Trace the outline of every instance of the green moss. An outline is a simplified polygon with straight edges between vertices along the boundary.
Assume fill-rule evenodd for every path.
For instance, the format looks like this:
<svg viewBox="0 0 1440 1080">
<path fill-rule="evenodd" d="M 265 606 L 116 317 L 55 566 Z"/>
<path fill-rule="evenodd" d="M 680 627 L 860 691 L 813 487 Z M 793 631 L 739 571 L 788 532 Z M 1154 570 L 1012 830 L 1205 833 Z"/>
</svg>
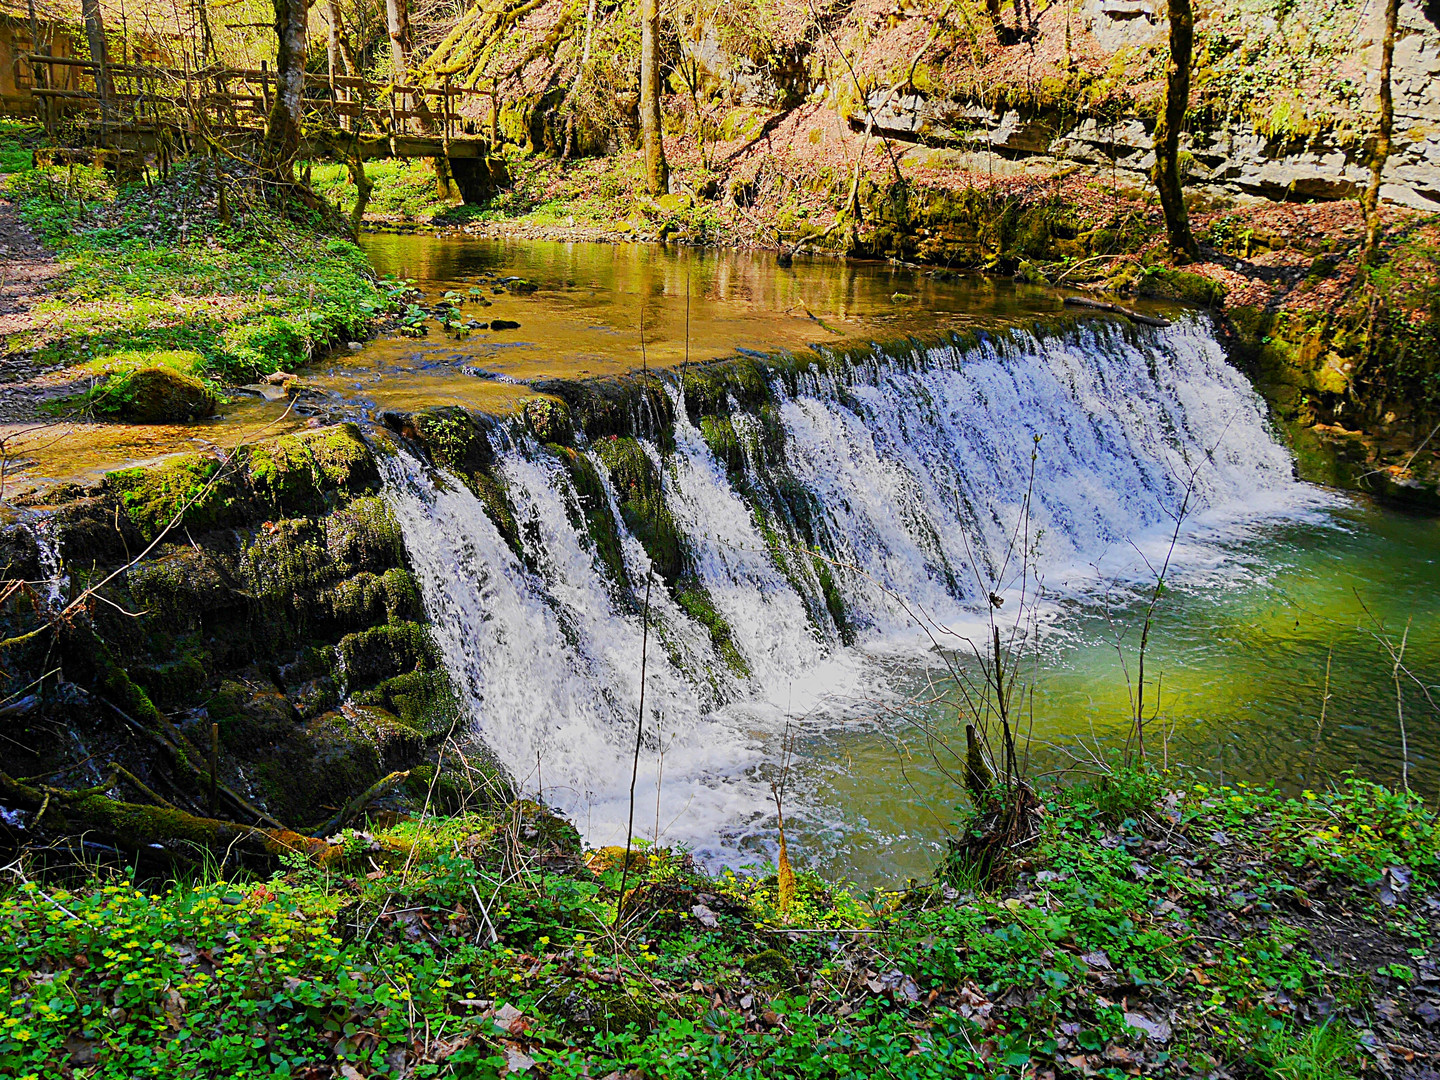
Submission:
<svg viewBox="0 0 1440 1080">
<path fill-rule="evenodd" d="M 162 553 L 160 557 L 139 563 L 127 571 L 127 581 L 132 597 L 148 615 L 171 626 L 192 626 L 197 624 L 202 614 L 236 604 L 239 599 L 227 580 L 228 575 L 218 557 L 206 550 L 187 546 L 173 548 Z"/>
<path fill-rule="evenodd" d="M 613 436 L 596 442 L 594 449 L 609 473 L 612 487 L 626 526 L 646 550 L 657 572 L 672 586 L 679 580 L 686 562 L 683 540 L 673 517 L 662 496 L 659 472 L 637 439 Z"/>
<path fill-rule="evenodd" d="M 773 985 L 789 986 L 795 982 L 796 974 L 793 964 L 784 954 L 774 949 L 768 949 L 745 959 L 742 966 L 746 972 L 759 981 Z"/>
<path fill-rule="evenodd" d="M 253 685 L 227 678 L 205 705 L 210 719 L 219 726 L 222 744 L 233 752 L 249 752 L 278 741 L 290 733 L 299 719 L 292 705 L 273 685 Z"/>
<path fill-rule="evenodd" d="M 185 455 L 160 464 L 119 470 L 106 474 L 103 485 L 118 499 L 123 510 L 147 541 L 153 540 L 169 523 L 199 531 L 238 524 L 245 515 L 243 496 L 233 477 L 215 458 L 196 455 Z"/>
<path fill-rule="evenodd" d="M 292 513 L 313 513 L 322 510 L 335 493 L 354 494 L 378 490 L 379 482 L 378 470 L 372 453 L 355 425 L 343 424 L 330 428 L 287 435 L 251 449 L 248 461 L 248 480 L 257 497 L 271 509 Z"/>
<path fill-rule="evenodd" d="M 467 760 L 462 768 L 441 770 L 437 780 L 435 765 L 422 765 L 412 768 L 405 784 L 406 793 L 422 805 L 428 800 L 432 809 L 450 813 L 499 808 L 510 804 L 515 798 L 514 785 L 498 766 L 482 760 Z"/>
<path fill-rule="evenodd" d="M 717 652 L 729 668 L 744 679 L 751 674 L 749 665 L 734 643 L 732 631 L 728 623 L 716 609 L 708 592 L 698 581 L 691 580 L 675 593 L 675 598 L 680 607 L 693 619 L 705 627 Z"/>
<path fill-rule="evenodd" d="M 132 665 L 130 676 L 160 708 L 172 709 L 189 704 L 198 699 L 203 688 L 210 677 L 211 659 L 207 651 L 192 640 L 187 644 L 177 643 L 174 647 L 177 654 L 175 658 L 151 665 Z"/>
<path fill-rule="evenodd" d="M 489 470 L 471 474 L 467 479 L 472 490 L 485 508 L 486 512 L 507 544 L 519 554 L 521 549 L 518 525 L 503 480 Z"/>
<path fill-rule="evenodd" d="M 408 570 L 394 566 L 379 576 L 366 570 L 325 590 L 317 601 L 330 619 L 344 627 L 356 629 L 384 622 L 420 621 L 425 615 L 417 582 Z"/>
<path fill-rule="evenodd" d="M 552 1004 L 552 1010 L 568 1029 L 577 1032 L 602 1032 L 618 1035 L 633 1029 L 642 1034 L 650 1032 L 655 1024 L 658 1013 L 657 1005 L 637 992 L 625 989 L 597 986 L 573 992 Z"/>
<path fill-rule="evenodd" d="M 574 426 L 569 407 L 563 400 L 547 397 L 535 397 L 524 400 L 521 408 L 527 424 L 532 432 L 540 442 L 567 445 L 573 443 Z"/>
<path fill-rule="evenodd" d="M 731 397 L 741 408 L 753 409 L 770 398 L 770 388 L 765 371 L 756 359 L 744 357 L 692 367 L 683 374 L 683 386 L 687 411 L 693 416 L 729 413 Z"/>
<path fill-rule="evenodd" d="M 441 666 L 439 654 L 426 628 L 416 622 L 403 622 L 373 627 L 346 635 L 336 646 L 345 681 L 351 686 L 373 685 L 407 672 L 435 670 Z"/>
<path fill-rule="evenodd" d="M 613 584 L 622 590 L 629 589 L 618 529 L 611 513 L 610 502 L 599 474 L 588 457 L 568 447 L 553 444 L 547 447 L 565 463 L 573 484 L 584 520 L 583 526 L 594 546 L 596 554 Z"/>
<path fill-rule="evenodd" d="M 1172 299 L 1207 307 L 1218 308 L 1222 306 L 1227 290 L 1222 284 L 1209 278 L 1190 272 L 1162 266 L 1150 266 L 1145 269 L 1136 283 L 1136 289 L 1139 295 Z"/>
<path fill-rule="evenodd" d="M 446 671 L 442 669 L 409 671 L 382 681 L 372 688 L 352 695 L 355 703 L 379 705 L 391 712 L 405 725 L 426 734 L 441 734 L 448 730 L 459 714 L 459 707 Z"/>
<path fill-rule="evenodd" d="M 185 423 L 213 414 L 218 402 L 215 394 L 202 378 L 205 371 L 205 358 L 192 350 L 128 350 L 82 365 L 82 370 L 103 379 L 97 386 L 81 395 L 62 399 L 59 404 L 63 409 L 79 405 L 101 415 L 113 416 L 140 423 Z"/>
<path fill-rule="evenodd" d="M 321 531 L 316 522 L 307 517 L 269 523 L 243 551 L 239 561 L 239 572 L 255 599 L 280 604 L 303 615 L 315 591 L 330 583 L 341 569 L 325 550 Z"/>
<path fill-rule="evenodd" d="M 324 518 L 324 543 L 326 554 L 349 572 L 364 570 L 382 573 L 402 562 L 404 555 L 403 537 L 399 525 L 387 504 L 380 497 L 367 496 L 355 499 Z"/>
<path fill-rule="evenodd" d="M 493 463 L 494 453 L 483 430 L 473 415 L 459 407 L 438 407 L 415 414 L 410 423 L 417 440 L 422 443 L 437 463 L 464 476 L 489 467 Z"/>
</svg>

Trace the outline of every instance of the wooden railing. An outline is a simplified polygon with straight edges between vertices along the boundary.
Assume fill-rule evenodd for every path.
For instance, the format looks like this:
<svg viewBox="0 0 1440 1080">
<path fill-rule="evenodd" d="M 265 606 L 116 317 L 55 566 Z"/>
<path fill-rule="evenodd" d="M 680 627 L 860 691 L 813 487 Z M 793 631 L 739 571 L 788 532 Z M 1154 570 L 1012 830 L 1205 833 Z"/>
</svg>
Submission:
<svg viewBox="0 0 1440 1080">
<path fill-rule="evenodd" d="M 257 70 L 217 67 L 194 69 L 161 65 L 107 64 L 104 78 L 91 60 L 30 54 L 23 57 L 34 66 L 46 66 L 50 77 L 32 90 L 38 116 L 53 136 L 66 126 L 83 128 L 92 141 L 140 129 L 165 129 L 179 133 L 222 135 L 253 132 L 263 129 L 277 83 L 277 75 L 264 64 Z M 302 119 L 307 126 L 379 135 L 419 135 L 449 139 L 462 136 L 474 121 L 461 115 L 459 104 L 468 97 L 491 98 L 491 91 L 451 85 L 448 78 L 438 87 L 377 82 L 361 76 L 305 74 Z M 75 79 L 56 77 L 66 70 L 84 75 L 89 85 L 82 88 Z M 109 93 L 101 94 L 102 81 Z"/>
</svg>

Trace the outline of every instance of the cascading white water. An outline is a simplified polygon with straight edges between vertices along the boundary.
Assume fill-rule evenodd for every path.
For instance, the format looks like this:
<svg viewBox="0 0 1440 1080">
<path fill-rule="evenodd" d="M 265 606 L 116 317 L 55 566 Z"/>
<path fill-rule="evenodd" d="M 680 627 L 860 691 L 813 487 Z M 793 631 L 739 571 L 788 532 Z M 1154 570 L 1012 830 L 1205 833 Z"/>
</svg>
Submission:
<svg viewBox="0 0 1440 1080">
<path fill-rule="evenodd" d="M 1168 527 L 1190 488 L 1190 514 L 1208 523 L 1303 505 L 1309 497 L 1266 425 L 1263 406 L 1198 319 L 1132 338 L 1105 324 L 1040 339 L 1018 332 L 967 348 L 949 344 L 897 359 L 878 348 L 867 358 L 812 366 L 789 391 L 773 385 L 784 433 L 783 466 L 819 511 L 810 518 L 858 644 L 843 647 L 808 558 L 784 555 L 795 539 L 765 504 L 766 466 L 746 453 L 744 497 L 678 403 L 673 454 L 646 447 L 662 468 L 665 502 L 685 539 L 692 576 L 704 589 L 749 670 L 748 681 L 725 670 L 706 632 L 653 577 L 636 832 L 715 851 L 731 849 L 739 828 L 768 810 L 758 765 L 783 716 L 877 692 L 864 656 L 914 633 L 911 611 L 959 619 L 979 601 L 1020 520 L 1034 477 L 1028 528 L 1035 568 L 1054 588 L 1082 584 L 1107 557 L 1140 548 Z M 620 532 L 627 583 L 612 582 L 582 520 L 567 470 L 549 451 L 523 440 L 502 450 L 499 467 L 523 538 L 523 562 L 463 483 L 403 452 L 381 459 L 386 489 L 422 587 L 427 614 L 475 731 L 524 787 L 566 810 L 595 844 L 624 842 L 645 630 L 634 597 L 643 596 L 650 560 L 610 505 Z M 757 421 L 738 413 L 731 418 L 743 444 Z"/>
</svg>

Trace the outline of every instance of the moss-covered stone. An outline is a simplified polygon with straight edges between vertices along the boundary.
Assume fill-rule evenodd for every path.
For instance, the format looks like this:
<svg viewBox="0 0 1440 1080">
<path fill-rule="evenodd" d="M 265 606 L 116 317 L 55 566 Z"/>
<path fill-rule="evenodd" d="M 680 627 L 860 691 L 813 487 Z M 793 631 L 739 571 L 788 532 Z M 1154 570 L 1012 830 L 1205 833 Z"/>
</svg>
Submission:
<svg viewBox="0 0 1440 1080">
<path fill-rule="evenodd" d="M 247 480 L 257 499 L 267 506 L 288 513 L 314 513 L 324 508 L 333 493 L 350 494 L 378 491 L 379 475 L 374 456 L 355 425 L 347 423 L 328 428 L 282 436 L 251 449 L 247 462 Z"/>
<path fill-rule="evenodd" d="M 355 693 L 352 698 L 356 703 L 379 705 L 395 715 L 404 724 L 427 735 L 445 733 L 459 715 L 458 706 L 446 670 L 411 670 L 381 681 L 372 688 Z"/>
<path fill-rule="evenodd" d="M 411 572 L 399 567 L 393 567 L 380 575 L 365 571 L 327 588 L 317 597 L 318 612 L 346 630 L 354 630 L 386 622 L 420 621 L 425 616 L 418 586 Z"/>
<path fill-rule="evenodd" d="M 583 843 L 575 826 L 546 807 L 527 799 L 518 799 L 505 811 L 515 827 L 518 839 L 538 855 L 578 858 L 583 850 Z"/>
<path fill-rule="evenodd" d="M 583 521 L 574 523 L 583 528 L 592 541 L 596 554 L 614 586 L 622 590 L 627 590 L 627 578 L 617 525 L 611 513 L 610 502 L 599 474 L 589 457 L 568 447 L 552 444 L 549 448 L 566 466 L 577 497 Z"/>
<path fill-rule="evenodd" d="M 437 779 L 435 765 L 420 765 L 411 769 L 405 783 L 406 794 L 422 805 L 428 801 L 432 811 L 454 814 L 469 811 L 499 808 L 511 804 L 515 798 L 514 785 L 498 766 L 482 760 L 466 761 L 464 768 L 447 768 L 440 771 Z"/>
<path fill-rule="evenodd" d="M 342 570 L 325 549 L 322 530 L 313 519 L 297 518 L 267 523 L 240 555 L 238 571 L 255 599 L 278 603 L 303 614 L 315 592 L 333 580 Z"/>
<path fill-rule="evenodd" d="M 245 679 L 225 679 L 206 704 L 210 720 L 218 725 L 223 745 L 232 752 L 249 752 L 274 743 L 288 736 L 299 722 L 299 716 L 293 706 L 275 686 L 253 672 Z"/>
<path fill-rule="evenodd" d="M 708 592 L 699 582 L 692 579 L 686 582 L 675 594 L 676 603 L 693 619 L 705 627 L 718 654 L 730 669 L 743 678 L 751 675 L 750 666 L 733 641 L 733 633 L 728 623 L 716 609 Z"/>
<path fill-rule="evenodd" d="M 328 556 L 343 567 L 345 572 L 366 571 L 382 573 L 401 564 L 404 558 L 403 538 L 399 525 L 389 507 L 381 498 L 369 496 L 354 499 L 324 518 L 325 551 Z"/>
<path fill-rule="evenodd" d="M 599 440 L 595 445 L 596 452 L 607 469 L 622 517 L 627 527 L 645 549 L 658 573 L 672 586 L 679 580 L 686 563 L 684 544 L 679 530 L 662 496 L 660 477 L 654 463 L 635 438 L 612 436 Z"/>
<path fill-rule="evenodd" d="M 160 708 L 173 709 L 190 703 L 200 698 L 204 687 L 211 677 L 211 658 L 206 650 L 193 640 L 176 642 L 173 647 L 174 656 L 151 665 L 137 664 L 130 666 L 130 676 Z"/>
<path fill-rule="evenodd" d="M 522 402 L 521 410 L 528 427 L 540 442 L 568 445 L 573 443 L 574 426 L 569 407 L 563 400 L 549 397 L 531 397 Z"/>
<path fill-rule="evenodd" d="M 1222 284 L 1209 278 L 1190 272 L 1162 266 L 1152 266 L 1145 268 L 1136 281 L 1135 288 L 1139 295 L 1171 299 L 1217 309 L 1222 307 L 1227 290 Z"/>
<path fill-rule="evenodd" d="M 594 989 L 576 990 L 554 1000 L 549 1007 L 566 1028 L 577 1032 L 589 1031 L 619 1034 L 632 1030 L 644 1034 L 653 1029 L 658 1013 L 656 1005 L 647 998 L 626 989 L 603 987 Z"/>
<path fill-rule="evenodd" d="M 488 468 L 494 462 L 494 452 L 480 423 L 474 415 L 459 407 L 440 407 L 423 411 L 404 419 L 399 425 L 402 433 L 422 444 L 437 463 L 464 475 Z"/>
<path fill-rule="evenodd" d="M 208 417 L 216 411 L 217 397 L 201 380 L 192 375 L 168 366 L 159 365 L 121 372 L 111 376 L 93 398 L 93 404 L 99 410 L 140 424 L 181 424 Z"/>
<path fill-rule="evenodd" d="M 184 455 L 159 464 L 113 471 L 105 475 L 104 486 L 112 494 L 146 541 L 152 540 L 170 525 L 201 531 L 239 524 L 246 512 L 244 494 L 237 484 L 233 470 L 226 469 L 217 458 L 198 455 Z"/>
<path fill-rule="evenodd" d="M 236 594 L 230 572 L 217 555 L 203 548 L 175 546 L 164 550 L 160 557 L 142 562 L 127 571 L 127 580 L 132 597 L 146 613 L 165 620 L 172 625 L 187 627 L 197 625 L 204 613 L 233 606 L 244 599 Z"/>
<path fill-rule="evenodd" d="M 263 753 L 252 754 L 254 782 L 267 809 L 282 820 L 296 822 L 318 822 L 387 773 L 413 765 L 424 747 L 421 735 L 382 708 L 374 706 L 347 706 L 346 712 L 329 711 L 309 721 Z"/>
<path fill-rule="evenodd" d="M 777 950 L 769 949 L 748 957 L 743 963 L 743 969 L 757 981 L 772 985 L 790 986 L 795 982 L 796 974 L 794 967 L 788 958 Z"/>
<path fill-rule="evenodd" d="M 338 663 L 346 683 L 351 686 L 371 686 L 408 672 L 434 670 L 440 666 L 440 657 L 427 629 L 417 622 L 402 622 L 373 627 L 346 635 L 337 645 Z"/>
</svg>

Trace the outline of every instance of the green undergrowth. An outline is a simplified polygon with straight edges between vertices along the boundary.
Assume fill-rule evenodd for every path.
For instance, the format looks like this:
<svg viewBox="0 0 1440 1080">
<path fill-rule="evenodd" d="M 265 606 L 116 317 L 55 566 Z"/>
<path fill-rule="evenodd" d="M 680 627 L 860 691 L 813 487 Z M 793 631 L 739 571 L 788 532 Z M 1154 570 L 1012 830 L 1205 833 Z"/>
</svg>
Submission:
<svg viewBox="0 0 1440 1080">
<path fill-rule="evenodd" d="M 450 216 L 458 200 L 438 194 L 436 174 L 428 159 L 381 159 L 365 163 L 365 172 L 373 187 L 366 205 L 366 218 L 405 222 L 428 222 L 441 215 Z M 348 166 L 341 163 L 326 162 L 310 165 L 310 181 L 314 190 L 348 215 L 355 204 L 356 190 L 351 181 Z"/>
<path fill-rule="evenodd" d="M 1157 779 L 1119 778 L 1046 795 L 1040 836 L 994 892 L 937 882 L 863 894 L 802 873 L 787 911 L 769 868 L 706 875 L 681 851 L 638 846 L 624 875 L 625 902 L 616 931 L 624 852 L 611 847 L 582 857 L 573 829 L 526 802 L 498 812 L 395 821 L 344 834 L 346 858 L 322 870 L 297 857 L 272 875 L 141 883 L 125 873 L 94 874 L 81 883 L 15 886 L 0 903 L 0 976 L 7 988 L 0 1025 L 0 1071 L 19 1077 L 269 1076 L 464 1077 L 978 1077 L 1064 1075 L 1358 1076 L 1372 1054 L 1409 1037 L 1395 1025 L 1379 1034 L 1375 1002 L 1383 995 L 1395 1020 L 1432 970 L 1434 920 L 1426 900 L 1440 866 L 1440 831 L 1419 799 L 1355 780 L 1295 799 L 1249 787 L 1169 789 Z M 1348 934 L 1348 960 L 1326 947 L 1333 932 Z"/>
<path fill-rule="evenodd" d="M 5 179 L 5 193 L 18 202 L 21 216 L 58 255 L 64 272 L 58 287 L 38 308 L 43 329 L 10 339 L 6 350 L 33 350 L 41 362 L 135 368 L 176 353 L 190 354 L 189 373 L 220 383 L 246 383 L 273 372 L 302 365 L 324 348 L 367 335 L 378 321 L 396 308 L 404 289 L 376 280 L 361 249 L 334 231 L 334 221 L 297 203 L 279 209 L 259 197 L 251 177 L 221 172 L 207 159 L 193 159 L 173 167 L 169 175 L 117 187 L 103 170 L 86 167 L 43 167 L 18 172 Z"/>
<path fill-rule="evenodd" d="M 21 121 L 11 118 L 0 118 L 0 174 L 16 173 L 32 168 L 34 163 L 33 153 L 31 146 L 39 133 L 38 127 L 31 122 Z"/>
</svg>

